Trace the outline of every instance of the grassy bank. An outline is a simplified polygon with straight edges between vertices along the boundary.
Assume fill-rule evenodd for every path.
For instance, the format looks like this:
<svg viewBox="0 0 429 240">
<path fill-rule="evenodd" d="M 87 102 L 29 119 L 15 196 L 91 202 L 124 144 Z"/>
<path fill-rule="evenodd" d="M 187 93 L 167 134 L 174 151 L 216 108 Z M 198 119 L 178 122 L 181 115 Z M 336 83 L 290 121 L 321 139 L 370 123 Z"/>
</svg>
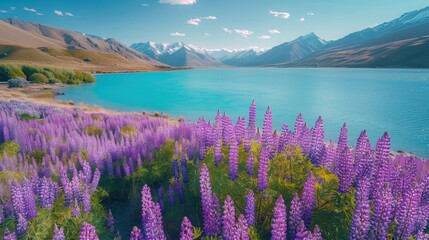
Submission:
<svg viewBox="0 0 429 240">
<path fill-rule="evenodd" d="M 33 83 L 43 84 L 48 83 L 54 83 L 77 84 L 84 83 L 95 82 L 95 77 L 91 73 L 79 71 L 57 68 L 36 66 L 32 65 L 6 64 L 0 64 L 0 82 L 4 82 L 14 78 L 23 78 Z"/>
</svg>

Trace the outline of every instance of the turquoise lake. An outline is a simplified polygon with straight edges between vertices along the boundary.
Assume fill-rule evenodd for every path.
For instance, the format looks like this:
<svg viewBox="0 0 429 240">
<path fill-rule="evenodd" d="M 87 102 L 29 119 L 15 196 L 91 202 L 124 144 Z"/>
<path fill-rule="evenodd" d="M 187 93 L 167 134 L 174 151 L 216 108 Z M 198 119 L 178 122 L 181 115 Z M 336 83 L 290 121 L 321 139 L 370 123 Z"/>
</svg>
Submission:
<svg viewBox="0 0 429 240">
<path fill-rule="evenodd" d="M 299 113 L 303 114 L 305 121 L 312 127 L 320 114 L 323 118 L 325 129 L 325 138 L 337 141 L 341 125 L 346 121 L 349 131 L 348 143 L 354 146 L 361 130 L 366 129 L 373 145 L 386 129 L 390 133 L 392 149 L 416 153 L 420 157 L 429 158 L 429 70 L 405 69 L 289 69 L 267 68 L 243 68 L 239 69 L 199 69 L 163 72 L 112 74 L 97 75 L 97 82 L 63 89 L 66 94 L 58 99 L 97 105 L 120 111 L 144 111 L 166 113 L 171 117 L 184 116 L 186 120 L 196 120 L 201 116 L 213 121 L 218 109 L 228 114 L 235 124 L 238 116 L 248 117 L 248 110 L 253 98 L 256 102 L 259 126 L 261 126 L 264 113 L 268 105 L 272 107 L 274 128 L 280 131 L 284 122 L 293 129 L 295 119 Z"/>
</svg>

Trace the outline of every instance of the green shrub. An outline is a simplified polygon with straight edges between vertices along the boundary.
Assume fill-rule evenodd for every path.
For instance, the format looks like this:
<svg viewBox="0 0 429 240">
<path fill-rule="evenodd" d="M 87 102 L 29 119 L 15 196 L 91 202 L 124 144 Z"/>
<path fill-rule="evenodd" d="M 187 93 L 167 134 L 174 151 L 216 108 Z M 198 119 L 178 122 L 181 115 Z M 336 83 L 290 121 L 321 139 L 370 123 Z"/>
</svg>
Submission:
<svg viewBox="0 0 429 240">
<path fill-rule="evenodd" d="M 11 88 L 22 88 L 27 87 L 31 84 L 25 79 L 21 78 L 16 78 L 8 80 L 8 87 Z"/>
<path fill-rule="evenodd" d="M 20 144 L 19 146 L 16 142 L 10 141 L 6 142 L 5 142 L 1 144 L 0 145 L 0 158 L 3 158 L 4 154 L 5 154 L 10 157 L 12 157 L 17 155 L 20 149 Z"/>
<path fill-rule="evenodd" d="M 9 79 L 18 78 L 27 78 L 26 76 L 19 65 L 0 65 L 0 81 L 8 81 Z"/>
<path fill-rule="evenodd" d="M 34 83 L 45 84 L 43 83 L 48 83 L 49 79 L 42 73 L 33 73 L 29 78 L 30 81 Z"/>
<path fill-rule="evenodd" d="M 35 66 L 24 65 L 20 68 L 22 68 L 22 72 L 28 77 L 34 74 L 35 73 L 43 72 L 44 71 L 40 68 Z"/>
</svg>

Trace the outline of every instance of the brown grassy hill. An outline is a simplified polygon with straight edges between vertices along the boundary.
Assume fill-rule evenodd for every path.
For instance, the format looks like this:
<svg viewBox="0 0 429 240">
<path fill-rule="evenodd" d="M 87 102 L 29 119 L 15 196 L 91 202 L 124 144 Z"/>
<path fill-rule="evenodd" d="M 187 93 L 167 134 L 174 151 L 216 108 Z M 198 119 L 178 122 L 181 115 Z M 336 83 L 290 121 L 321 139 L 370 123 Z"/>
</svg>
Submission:
<svg viewBox="0 0 429 240">
<path fill-rule="evenodd" d="M 21 63 L 52 66 L 76 69 L 97 72 L 151 71 L 169 68 L 168 66 L 150 58 L 132 49 L 113 39 L 101 39 L 70 31 L 37 23 L 33 23 L 15 19 L 4 19 L 0 21 L 0 63 Z"/>
</svg>

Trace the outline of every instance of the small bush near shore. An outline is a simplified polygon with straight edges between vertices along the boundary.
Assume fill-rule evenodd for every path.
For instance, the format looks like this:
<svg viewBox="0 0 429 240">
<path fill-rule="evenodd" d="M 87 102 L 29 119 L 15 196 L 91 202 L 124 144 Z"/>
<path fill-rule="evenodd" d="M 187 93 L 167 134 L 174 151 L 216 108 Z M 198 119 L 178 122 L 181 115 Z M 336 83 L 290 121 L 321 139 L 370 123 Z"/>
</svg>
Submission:
<svg viewBox="0 0 429 240">
<path fill-rule="evenodd" d="M 29 86 L 29 82 L 25 79 L 21 78 L 13 78 L 15 79 L 10 79 L 8 80 L 8 84 L 9 88 L 24 88 Z"/>
<path fill-rule="evenodd" d="M 91 74 L 86 72 L 78 71 L 47 67 L 43 67 L 27 65 L 7 64 L 0 64 L 0 81 L 7 81 L 10 79 L 19 78 L 23 78 L 27 79 L 31 81 L 31 75 L 38 74 L 37 80 L 43 79 L 43 83 L 57 83 L 78 84 L 82 83 L 95 82 L 95 77 Z M 42 74 L 45 77 L 41 77 Z"/>
<path fill-rule="evenodd" d="M 49 80 L 43 73 L 34 73 L 27 79 L 31 82 L 34 83 L 43 84 L 48 83 L 48 79 Z"/>
</svg>

